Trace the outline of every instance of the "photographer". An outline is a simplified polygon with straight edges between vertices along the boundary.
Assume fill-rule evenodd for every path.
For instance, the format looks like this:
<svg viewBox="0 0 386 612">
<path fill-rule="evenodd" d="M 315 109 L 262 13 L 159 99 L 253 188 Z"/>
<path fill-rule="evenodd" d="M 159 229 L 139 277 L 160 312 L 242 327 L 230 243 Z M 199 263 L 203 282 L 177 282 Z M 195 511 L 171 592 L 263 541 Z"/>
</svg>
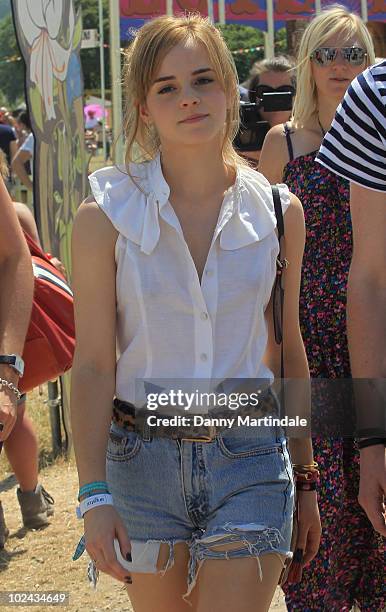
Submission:
<svg viewBox="0 0 386 612">
<path fill-rule="evenodd" d="M 236 138 L 235 144 L 240 153 L 257 168 L 259 159 L 265 136 L 271 127 L 288 121 L 291 115 L 292 99 L 296 91 L 296 79 L 294 71 L 294 61 L 283 55 L 270 59 L 265 59 L 254 64 L 250 72 L 249 78 L 242 86 L 247 88 L 249 102 L 258 105 L 254 108 L 241 105 L 241 122 L 245 127 L 241 130 Z M 274 98 L 267 100 L 265 94 L 275 94 Z M 283 96 L 288 92 L 292 94 L 290 98 Z"/>
</svg>

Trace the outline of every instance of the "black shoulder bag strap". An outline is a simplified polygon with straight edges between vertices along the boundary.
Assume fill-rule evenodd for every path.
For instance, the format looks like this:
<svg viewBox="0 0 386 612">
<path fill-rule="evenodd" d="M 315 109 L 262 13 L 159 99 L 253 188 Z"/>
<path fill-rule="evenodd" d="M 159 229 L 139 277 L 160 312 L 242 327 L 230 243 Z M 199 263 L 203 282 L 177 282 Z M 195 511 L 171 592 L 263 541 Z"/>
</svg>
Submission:
<svg viewBox="0 0 386 612">
<path fill-rule="evenodd" d="M 281 345 L 281 378 L 284 379 L 284 362 L 283 339 L 283 315 L 284 289 L 282 283 L 282 277 L 283 271 L 288 265 L 287 259 L 282 259 L 281 250 L 282 252 L 282 240 L 284 236 L 284 221 L 283 217 L 280 193 L 277 185 L 272 185 L 271 187 L 277 224 L 279 247 L 279 251 L 276 263 L 276 276 L 273 291 L 273 310 L 274 330 L 276 343 Z"/>
<path fill-rule="evenodd" d="M 276 263 L 276 276 L 273 291 L 273 307 L 274 329 L 276 343 L 281 345 L 281 414 L 285 414 L 285 405 L 284 364 L 283 337 L 283 317 L 284 289 L 282 285 L 282 278 L 283 272 L 288 266 L 288 260 L 282 258 L 282 240 L 284 236 L 284 224 L 280 194 L 279 190 L 277 185 L 273 185 L 272 190 L 273 200 L 277 224 L 279 247 L 279 251 Z M 294 553 L 297 545 L 298 527 L 298 518 L 299 514 L 298 507 L 298 501 L 296 501 L 294 507 L 293 526 L 290 549 Z M 287 581 L 290 565 L 288 562 L 280 575 L 278 584 L 281 585 Z"/>
</svg>

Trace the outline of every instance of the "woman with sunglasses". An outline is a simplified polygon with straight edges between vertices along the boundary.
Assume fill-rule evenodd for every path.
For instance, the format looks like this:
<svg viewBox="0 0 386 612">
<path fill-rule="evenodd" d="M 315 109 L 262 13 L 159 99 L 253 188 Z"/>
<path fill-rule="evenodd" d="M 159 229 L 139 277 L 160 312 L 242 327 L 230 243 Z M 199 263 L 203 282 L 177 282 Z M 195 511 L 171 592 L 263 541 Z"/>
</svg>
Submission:
<svg viewBox="0 0 386 612">
<path fill-rule="evenodd" d="M 306 244 L 303 262 L 300 307 L 301 326 L 312 378 L 342 379 L 351 377 L 346 332 L 346 290 L 352 251 L 352 235 L 349 205 L 349 183 L 315 161 L 317 151 L 350 82 L 369 65 L 374 62 L 374 50 L 368 30 L 359 18 L 342 7 L 335 6 L 323 12 L 310 22 L 303 35 L 298 54 L 297 89 L 291 122 L 274 128 L 267 135 L 260 158 L 259 170 L 273 183 L 283 182 L 302 200 L 306 223 Z M 378 611 L 383 609 L 385 603 L 382 597 L 384 566 L 381 542 L 358 502 L 359 454 L 352 439 L 334 437 L 330 430 L 323 438 L 316 430 L 314 439 L 315 459 L 321 468 L 321 483 L 319 494 L 322 523 L 322 542 L 317 556 L 304 571 L 301 583 L 284 587 L 289 611 L 349 611 L 355 602 L 364 610 Z M 315 388 L 313 403 L 318 418 L 325 423 L 325 415 L 337 401 L 337 385 L 318 380 L 319 391 Z M 320 384 L 329 386 L 320 393 Z"/>
</svg>

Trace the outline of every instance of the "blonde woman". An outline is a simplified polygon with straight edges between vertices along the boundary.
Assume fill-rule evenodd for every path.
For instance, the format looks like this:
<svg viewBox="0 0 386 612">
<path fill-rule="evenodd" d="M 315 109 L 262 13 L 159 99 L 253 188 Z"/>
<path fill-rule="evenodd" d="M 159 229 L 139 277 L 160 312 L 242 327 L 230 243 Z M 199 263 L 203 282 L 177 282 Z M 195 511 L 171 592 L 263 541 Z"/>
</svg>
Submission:
<svg viewBox="0 0 386 612">
<path fill-rule="evenodd" d="M 127 106 L 125 129 L 127 146 L 125 167 L 101 169 L 90 176 L 93 197 L 81 206 L 74 225 L 73 250 L 77 346 L 73 370 L 72 421 L 80 486 L 80 513 L 84 518 L 86 548 L 93 561 L 89 572 L 100 570 L 125 583 L 135 611 L 179 612 L 192 610 L 216 612 L 222 610 L 268 611 L 285 558 L 290 556 L 294 490 L 286 440 L 281 431 L 267 427 L 259 436 L 252 431 L 215 430 L 202 425 L 195 431 L 183 425 L 174 437 L 158 437 L 145 418 L 134 430 L 135 408 L 142 404 L 135 392 L 137 383 L 164 379 L 198 379 L 227 381 L 238 378 L 264 378 L 269 384 L 280 360 L 273 336 L 270 301 L 278 246 L 270 185 L 235 153 L 231 143 L 238 127 L 238 101 L 237 78 L 232 57 L 215 27 L 199 16 L 157 18 L 141 28 L 127 53 L 125 79 Z M 284 187 L 280 188 L 288 242 L 286 257 L 292 262 L 287 275 L 284 319 L 287 376 L 307 378 L 308 370 L 297 317 L 303 234 L 302 206 Z M 304 550 L 303 563 L 308 563 L 317 550 L 320 530 L 315 491 L 299 491 L 302 517 L 297 545 Z M 291 449 L 294 462 L 313 467 L 310 439 L 294 440 Z M 268 390 L 261 404 L 275 403 Z M 263 319 L 267 314 L 269 333 Z"/>
<path fill-rule="evenodd" d="M 268 133 L 262 152 L 259 169 L 272 183 L 283 180 L 303 203 L 306 225 L 306 242 L 303 262 L 300 301 L 300 322 L 311 374 L 315 378 L 334 379 L 351 377 L 346 332 L 346 290 L 352 251 L 352 234 L 349 204 L 349 183 L 316 162 L 315 158 L 325 132 L 329 129 L 336 110 L 352 80 L 374 61 L 374 50 L 368 30 L 359 18 L 342 7 L 336 6 L 324 11 L 309 24 L 304 33 L 299 47 L 297 85 L 292 122 L 274 128 Z M 322 522 L 322 542 L 318 555 L 305 571 L 301 584 L 285 586 L 288 610 L 321 612 L 327 610 L 348 611 L 356 601 L 361 610 L 381 611 L 384 607 L 383 585 L 385 568 L 381 538 L 375 532 L 358 502 L 359 454 L 351 439 L 317 437 L 314 441 L 316 460 L 321 465 L 321 485 L 319 494 Z M 329 408 L 328 391 L 314 397 L 319 412 Z M 332 394 L 338 393 L 336 386 L 332 386 Z"/>
</svg>

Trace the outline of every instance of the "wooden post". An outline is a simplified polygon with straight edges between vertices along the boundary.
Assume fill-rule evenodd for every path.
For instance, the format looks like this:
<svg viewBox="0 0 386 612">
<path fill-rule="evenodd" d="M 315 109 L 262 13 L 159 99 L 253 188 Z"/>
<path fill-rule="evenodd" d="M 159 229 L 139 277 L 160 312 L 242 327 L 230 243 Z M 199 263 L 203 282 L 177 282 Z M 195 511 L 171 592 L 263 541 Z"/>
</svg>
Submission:
<svg viewBox="0 0 386 612">
<path fill-rule="evenodd" d="M 267 0 L 266 4 L 267 16 L 267 31 L 264 35 L 265 51 L 265 58 L 268 59 L 273 58 L 275 53 L 274 48 L 274 15 L 273 0 Z"/>
</svg>

